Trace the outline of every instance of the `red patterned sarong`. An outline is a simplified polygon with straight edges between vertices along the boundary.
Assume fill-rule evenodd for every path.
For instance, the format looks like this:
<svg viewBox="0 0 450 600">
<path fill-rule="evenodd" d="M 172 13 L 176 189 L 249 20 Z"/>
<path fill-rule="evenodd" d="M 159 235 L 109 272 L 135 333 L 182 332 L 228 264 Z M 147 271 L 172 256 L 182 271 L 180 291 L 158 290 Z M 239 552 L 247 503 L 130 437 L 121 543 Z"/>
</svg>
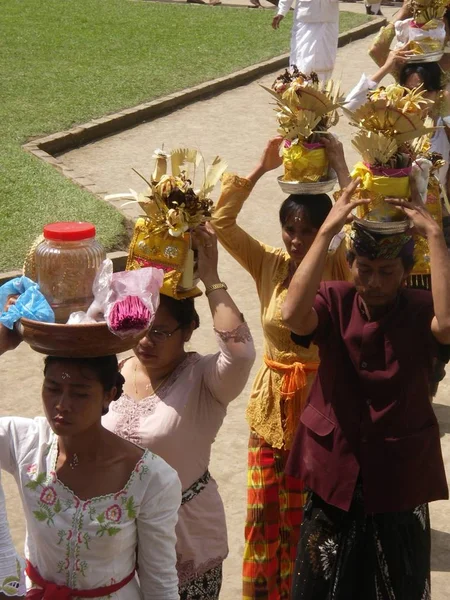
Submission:
<svg viewBox="0 0 450 600">
<path fill-rule="evenodd" d="M 271 447 L 257 433 L 251 432 L 249 441 L 248 458 L 248 499 L 243 570 L 243 600 L 288 600 L 291 595 L 291 584 L 302 519 L 304 499 L 303 486 L 301 481 L 285 475 L 285 467 L 289 452 Z"/>
</svg>

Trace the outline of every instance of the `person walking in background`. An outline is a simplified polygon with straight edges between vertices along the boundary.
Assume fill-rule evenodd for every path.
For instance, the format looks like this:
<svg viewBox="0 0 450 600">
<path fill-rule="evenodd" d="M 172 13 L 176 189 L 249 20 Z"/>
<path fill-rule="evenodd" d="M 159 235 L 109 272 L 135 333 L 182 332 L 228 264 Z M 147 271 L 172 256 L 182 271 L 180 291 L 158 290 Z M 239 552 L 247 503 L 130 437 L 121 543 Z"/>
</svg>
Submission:
<svg viewBox="0 0 450 600">
<path fill-rule="evenodd" d="M 331 77 L 336 59 L 339 29 L 339 5 L 338 0 L 297 0 L 295 9 L 291 36 L 290 65 L 295 65 L 302 73 L 309 74 L 315 71 L 321 80 L 326 80 Z M 293 0 L 279 0 L 278 11 L 272 22 L 273 29 L 278 29 L 281 22 L 291 7 Z"/>
<path fill-rule="evenodd" d="M 381 11 L 381 2 L 380 2 L 376 0 L 365 0 L 366 14 L 371 15 L 383 16 L 382 12 Z"/>
</svg>

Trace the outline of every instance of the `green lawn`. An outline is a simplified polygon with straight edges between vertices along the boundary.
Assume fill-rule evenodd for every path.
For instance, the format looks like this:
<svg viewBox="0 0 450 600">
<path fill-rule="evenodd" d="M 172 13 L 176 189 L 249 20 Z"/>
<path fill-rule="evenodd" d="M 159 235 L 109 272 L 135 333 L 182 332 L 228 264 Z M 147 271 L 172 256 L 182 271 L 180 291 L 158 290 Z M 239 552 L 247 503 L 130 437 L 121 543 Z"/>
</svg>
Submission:
<svg viewBox="0 0 450 600">
<path fill-rule="evenodd" d="M 20 145 L 31 138 L 66 129 L 76 124 L 222 75 L 288 51 L 292 14 L 287 17 L 278 33 L 269 28 L 273 11 L 112 0 L 1 0 L 0 33 L 0 271 L 21 267 L 27 249 L 45 223 L 55 220 L 89 220 L 96 223 L 101 240 L 109 250 L 123 246 L 125 229 L 122 216 L 115 210 L 78 188 L 53 169 L 23 151 Z M 366 22 L 367 16 L 342 13 L 341 30 Z"/>
</svg>

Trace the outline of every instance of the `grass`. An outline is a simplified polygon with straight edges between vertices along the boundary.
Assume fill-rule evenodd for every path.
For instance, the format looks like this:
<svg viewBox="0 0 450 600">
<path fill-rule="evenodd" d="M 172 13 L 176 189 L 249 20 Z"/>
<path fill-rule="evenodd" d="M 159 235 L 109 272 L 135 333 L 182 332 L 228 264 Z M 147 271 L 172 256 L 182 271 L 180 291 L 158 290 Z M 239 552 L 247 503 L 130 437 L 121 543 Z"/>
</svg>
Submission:
<svg viewBox="0 0 450 600">
<path fill-rule="evenodd" d="M 0 98 L 0 272 L 20 267 L 28 248 L 45 223 L 57 220 L 88 220 L 96 223 L 100 239 L 108 250 L 123 247 L 125 230 L 123 217 L 113 208 L 75 186 L 52 168 L 24 152 L 20 146 L 30 138 L 66 129 L 74 125 L 228 73 L 288 51 L 292 14 L 288 15 L 277 33 L 269 28 L 273 12 L 238 8 L 164 4 L 118 0 L 2 0 L 2 17 L 0 23 L 0 70 L 2 76 Z M 342 13 L 341 31 L 368 21 L 365 15 Z"/>
</svg>

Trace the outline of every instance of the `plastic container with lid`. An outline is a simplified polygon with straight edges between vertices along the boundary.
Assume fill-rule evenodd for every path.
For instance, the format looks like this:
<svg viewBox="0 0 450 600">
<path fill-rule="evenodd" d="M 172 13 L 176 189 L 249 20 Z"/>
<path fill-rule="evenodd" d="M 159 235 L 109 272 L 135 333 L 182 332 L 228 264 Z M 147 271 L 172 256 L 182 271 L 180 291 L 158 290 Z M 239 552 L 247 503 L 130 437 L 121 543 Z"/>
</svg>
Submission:
<svg viewBox="0 0 450 600">
<path fill-rule="evenodd" d="M 46 225 L 43 230 L 44 240 L 37 247 L 35 253 L 36 277 L 41 290 L 55 312 L 55 319 L 57 323 L 66 323 L 71 313 L 77 311 L 86 311 L 93 299 L 92 287 L 97 271 L 106 257 L 105 249 L 95 240 L 96 229 L 93 224 L 85 222 L 58 222 Z"/>
</svg>

